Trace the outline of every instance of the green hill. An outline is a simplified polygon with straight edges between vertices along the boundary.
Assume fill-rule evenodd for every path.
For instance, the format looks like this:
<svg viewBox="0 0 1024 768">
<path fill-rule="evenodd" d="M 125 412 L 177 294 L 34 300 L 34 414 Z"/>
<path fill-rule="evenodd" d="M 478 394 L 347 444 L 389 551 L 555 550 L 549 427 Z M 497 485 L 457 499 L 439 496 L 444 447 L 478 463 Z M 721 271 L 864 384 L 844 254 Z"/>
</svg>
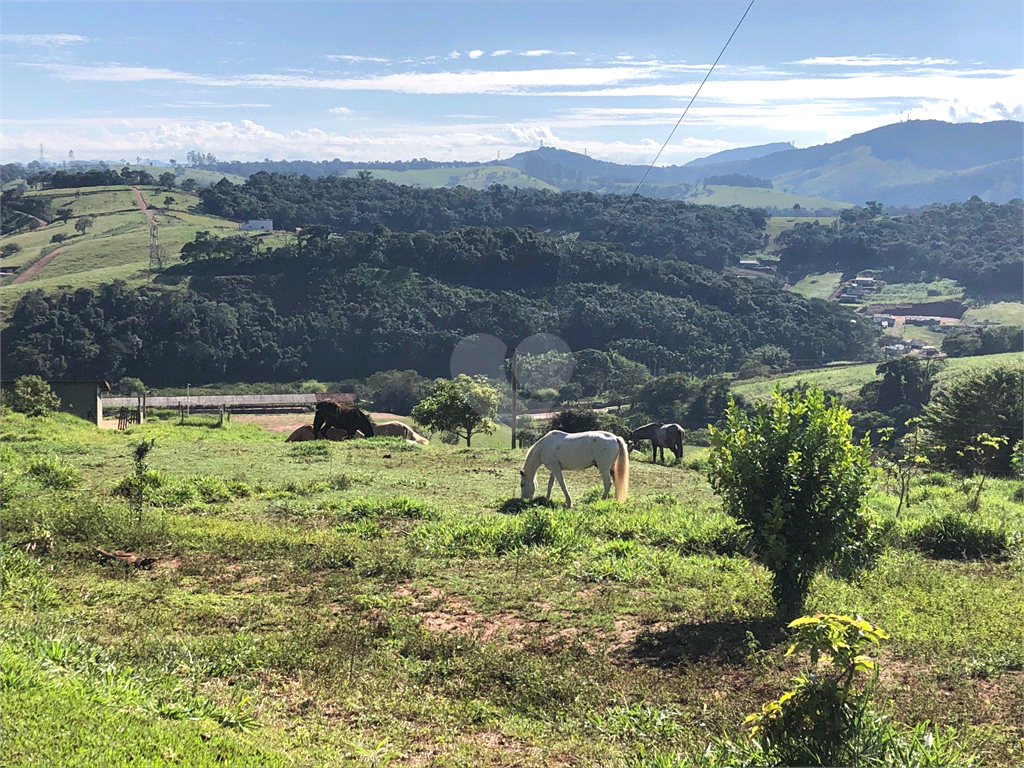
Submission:
<svg viewBox="0 0 1024 768">
<path fill-rule="evenodd" d="M 67 291 L 79 288 L 95 288 L 115 280 L 122 280 L 132 286 L 149 283 L 150 226 L 129 187 L 100 187 L 77 190 L 53 190 L 45 192 L 28 192 L 28 196 L 49 199 L 52 210 L 70 207 L 72 214 L 66 222 L 57 220 L 35 230 L 4 237 L 2 243 L 20 246 L 20 251 L 0 261 L 5 269 L 17 269 L 16 275 L 3 277 L 4 284 L 0 291 L 2 317 L 6 320 L 19 298 L 30 290 Z M 180 191 L 168 193 L 160 187 L 141 188 L 148 205 L 152 205 L 160 245 L 165 251 L 165 267 L 179 262 L 179 252 L 184 243 L 191 241 L 198 230 L 209 230 L 223 235 L 238 230 L 238 223 L 192 211 L 198 199 Z M 63 249 L 36 277 L 12 286 L 11 280 L 54 249 L 63 245 Z M 93 224 L 82 235 L 75 230 L 76 220 L 87 216 L 93 218 Z M 63 242 L 52 243 L 54 235 L 66 237 Z M 164 204 L 168 196 L 173 202 Z"/>
<path fill-rule="evenodd" d="M 501 166 L 484 166 L 482 167 L 446 167 L 417 170 L 398 171 L 374 169 L 353 169 L 346 171 L 343 175 L 349 178 L 357 177 L 360 173 L 368 170 L 373 176 L 396 184 L 429 188 L 464 186 L 475 189 L 485 189 L 492 184 L 501 184 L 513 187 L 544 189 L 557 191 L 557 187 L 527 175 L 516 168 Z"/>
</svg>

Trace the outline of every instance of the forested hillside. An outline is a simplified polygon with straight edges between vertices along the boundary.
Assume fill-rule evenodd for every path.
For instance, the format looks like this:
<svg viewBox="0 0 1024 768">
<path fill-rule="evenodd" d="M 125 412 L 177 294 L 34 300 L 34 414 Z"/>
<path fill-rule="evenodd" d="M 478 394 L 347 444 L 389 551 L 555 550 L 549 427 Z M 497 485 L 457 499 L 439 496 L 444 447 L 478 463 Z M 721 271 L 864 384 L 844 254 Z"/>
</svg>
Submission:
<svg viewBox="0 0 1024 768">
<path fill-rule="evenodd" d="M 794 359 L 815 363 L 872 355 L 875 331 L 846 308 L 777 291 L 766 284 L 724 276 L 691 265 L 636 256 L 611 247 L 579 243 L 571 252 L 564 243 L 521 230 L 464 229 L 443 233 L 392 233 L 381 228 L 375 233 L 352 233 L 344 237 L 310 236 L 297 244 L 259 255 L 207 256 L 172 269 L 166 279 L 190 278 L 190 290 L 130 290 L 118 284 L 57 296 L 31 292 L 20 301 L 4 334 L 3 363 L 6 376 L 37 372 L 47 378 L 136 376 L 155 386 L 191 381 L 291 380 L 308 376 L 330 380 L 366 376 L 378 370 L 413 368 L 428 376 L 448 376 L 449 357 L 460 338 L 476 333 L 492 333 L 512 344 L 533 333 L 548 332 L 563 338 L 572 349 L 607 349 L 612 342 L 625 355 L 642 362 L 657 360 L 669 369 L 709 374 L 736 368 L 753 349 L 770 344 L 786 348 Z"/>
<path fill-rule="evenodd" d="M 882 215 L 879 207 L 844 212 L 836 226 L 803 223 L 779 235 L 780 271 L 794 279 L 806 274 L 840 270 L 846 272 L 894 267 L 891 279 L 912 281 L 937 277 L 951 278 L 976 291 L 997 293 L 1011 291 L 1019 296 L 1024 279 L 1024 201 L 1017 199 L 1000 206 L 974 197 L 965 202 L 931 206 L 920 212 L 899 217 Z"/>
<path fill-rule="evenodd" d="M 419 189 L 376 180 L 332 177 L 312 178 L 259 173 L 240 186 L 222 182 L 200 192 L 203 212 L 239 221 L 250 219 L 272 219 L 277 229 L 325 225 L 335 232 L 368 231 L 379 225 L 398 231 L 441 231 L 460 226 L 527 227 L 554 232 L 579 232 L 580 239 L 618 243 L 634 254 L 688 261 L 720 271 L 732 259 L 760 250 L 765 244 L 766 216 L 759 210 L 734 206 L 723 208 L 635 197 L 624 215 L 618 216 L 626 200 L 623 196 L 572 192 L 554 193 L 495 185 L 484 191 L 464 188 Z"/>
</svg>

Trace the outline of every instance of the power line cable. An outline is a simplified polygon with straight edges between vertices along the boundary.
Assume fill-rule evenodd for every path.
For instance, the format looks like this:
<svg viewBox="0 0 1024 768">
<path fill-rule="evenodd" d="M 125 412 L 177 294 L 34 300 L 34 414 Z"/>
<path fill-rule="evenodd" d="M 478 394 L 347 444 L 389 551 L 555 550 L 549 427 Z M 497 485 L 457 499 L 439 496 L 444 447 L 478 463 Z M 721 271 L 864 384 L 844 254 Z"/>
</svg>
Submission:
<svg viewBox="0 0 1024 768">
<path fill-rule="evenodd" d="M 649 166 L 638 184 L 619 212 L 616 218 L 602 237 L 602 241 L 607 240 L 608 235 L 614 230 L 623 214 L 630 204 L 669 142 L 707 81 L 752 7 L 756 0 L 751 0 L 742 16 L 688 104 L 654 159 Z"/>
</svg>

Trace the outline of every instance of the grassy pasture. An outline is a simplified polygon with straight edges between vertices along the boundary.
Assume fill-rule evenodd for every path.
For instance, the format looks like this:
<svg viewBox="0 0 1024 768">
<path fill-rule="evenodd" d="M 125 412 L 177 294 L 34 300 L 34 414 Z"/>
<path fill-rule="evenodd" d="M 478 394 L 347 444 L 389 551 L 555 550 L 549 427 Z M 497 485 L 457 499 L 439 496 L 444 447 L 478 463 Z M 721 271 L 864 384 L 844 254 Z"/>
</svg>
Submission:
<svg viewBox="0 0 1024 768">
<path fill-rule="evenodd" d="M 761 207 L 792 208 L 794 204 L 798 204 L 803 208 L 830 208 L 840 210 L 853 207 L 850 203 L 792 194 L 778 189 L 699 184 L 684 198 L 688 202 L 711 204 L 720 206 L 739 205 L 750 207 Z"/>
<path fill-rule="evenodd" d="M 963 318 L 963 322 L 1000 325 L 1008 325 L 1018 327 L 1024 327 L 1024 305 L 1020 302 L 998 302 L 968 309 Z"/>
<path fill-rule="evenodd" d="M 451 186 L 464 186 L 476 189 L 485 189 L 493 184 L 552 190 L 557 192 L 557 187 L 528 175 L 513 167 L 503 166 L 488 166 L 480 168 L 455 167 L 400 171 L 369 169 L 373 176 L 396 184 L 432 188 Z M 361 169 L 351 169 L 345 172 L 344 177 L 356 178 Z"/>
<path fill-rule="evenodd" d="M 630 499 L 622 504 L 598 501 L 596 472 L 567 473 L 578 507 L 512 504 L 524 451 L 493 447 L 412 446 L 394 439 L 290 444 L 250 423 L 217 427 L 196 415 L 184 426 L 157 420 L 125 432 L 101 431 L 66 415 L 37 419 L 6 415 L 1 423 L 3 612 L 0 753 L 5 764 L 286 765 L 446 765 L 695 764 L 710 733 L 738 734 L 742 717 L 778 695 L 796 669 L 772 618 L 767 573 L 746 554 L 743 535 L 721 510 L 701 472 L 685 466 L 657 467 L 634 452 Z M 813 584 L 808 610 L 861 612 L 893 635 L 878 655 L 883 669 L 879 702 L 898 722 L 936 721 L 957 728 L 961 741 L 992 765 L 1020 765 L 1022 604 L 1020 549 L 1004 560 L 934 560 L 907 544 L 922 523 L 963 505 L 966 494 L 955 479 L 939 473 L 914 482 L 912 506 L 900 517 L 880 475 L 867 503 L 895 535 L 873 568 L 852 581 L 822 574 Z M 1023 513 L 1012 481 L 988 481 L 976 520 L 995 530 L 1020 531 Z M 131 451 L 142 438 L 155 440 L 142 520 L 116 491 L 132 471 Z M 150 570 L 130 569 L 98 559 L 94 546 L 158 558 Z M 49 536 L 53 550 L 24 553 L 11 544 Z"/>
<path fill-rule="evenodd" d="M 732 390 L 749 399 L 764 399 L 769 397 L 777 382 L 784 388 L 791 387 L 802 381 L 837 391 L 845 397 L 855 395 L 864 384 L 877 378 L 875 371 L 878 363 L 868 363 L 860 365 L 834 366 L 788 373 L 784 376 L 768 379 L 746 381 L 732 385 Z M 945 366 L 936 377 L 939 384 L 967 370 L 980 369 L 1020 360 L 1020 353 L 1003 353 L 992 355 L 945 359 Z"/>
<path fill-rule="evenodd" d="M 839 217 L 819 216 L 810 218 L 806 217 L 796 217 L 774 216 L 769 218 L 766 230 L 769 237 L 769 242 L 774 243 L 776 237 L 783 231 L 794 228 L 798 223 L 812 223 L 817 222 L 824 226 L 829 226 Z"/>
<path fill-rule="evenodd" d="M 831 272 L 821 274 L 809 275 L 803 278 L 790 288 L 791 291 L 807 298 L 829 299 L 832 294 L 838 289 L 842 281 L 842 272 Z"/>
<path fill-rule="evenodd" d="M 34 278 L 19 285 L 3 285 L 1 314 L 5 319 L 23 294 L 30 290 L 71 290 L 79 288 L 96 288 L 115 279 L 124 280 L 130 284 L 143 284 L 152 278 L 148 272 L 150 239 L 149 224 L 129 187 L 82 190 L 78 198 L 64 190 L 29 194 L 51 196 L 53 208 L 70 207 L 76 213 L 66 222 L 55 221 L 34 231 L 5 237 L 2 241 L 20 244 L 22 251 L 2 261 L 4 266 L 25 267 L 39 259 L 43 249 L 50 250 L 60 245 L 67 247 Z M 161 245 L 166 253 L 165 266 L 176 263 L 182 246 L 193 239 L 198 230 L 209 230 L 221 236 L 238 230 L 235 222 L 190 212 L 197 199 L 182 192 L 167 193 L 160 188 L 140 188 L 148 204 L 155 205 L 154 216 Z M 94 224 L 82 235 L 74 229 L 76 218 L 85 215 L 94 216 Z M 51 238 L 58 233 L 68 237 L 62 244 L 51 244 Z M 162 204 L 167 195 L 176 198 L 169 210 Z M 281 234 L 267 239 L 281 242 L 285 236 Z"/>
</svg>

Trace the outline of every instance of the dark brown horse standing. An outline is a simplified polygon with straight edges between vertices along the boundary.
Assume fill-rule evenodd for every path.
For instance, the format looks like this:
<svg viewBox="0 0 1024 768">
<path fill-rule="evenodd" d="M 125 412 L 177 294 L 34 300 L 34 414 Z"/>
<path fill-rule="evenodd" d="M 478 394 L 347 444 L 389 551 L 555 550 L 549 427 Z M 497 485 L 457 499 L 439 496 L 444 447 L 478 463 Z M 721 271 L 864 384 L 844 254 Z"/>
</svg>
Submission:
<svg viewBox="0 0 1024 768">
<path fill-rule="evenodd" d="M 367 437 L 374 437 L 372 422 L 366 414 L 354 406 L 341 404 L 331 401 L 322 401 L 317 404 L 313 425 L 313 432 L 315 439 L 323 439 L 322 429 L 326 427 L 334 427 L 345 430 L 349 435 L 354 435 L 357 430 L 362 432 Z"/>
</svg>

